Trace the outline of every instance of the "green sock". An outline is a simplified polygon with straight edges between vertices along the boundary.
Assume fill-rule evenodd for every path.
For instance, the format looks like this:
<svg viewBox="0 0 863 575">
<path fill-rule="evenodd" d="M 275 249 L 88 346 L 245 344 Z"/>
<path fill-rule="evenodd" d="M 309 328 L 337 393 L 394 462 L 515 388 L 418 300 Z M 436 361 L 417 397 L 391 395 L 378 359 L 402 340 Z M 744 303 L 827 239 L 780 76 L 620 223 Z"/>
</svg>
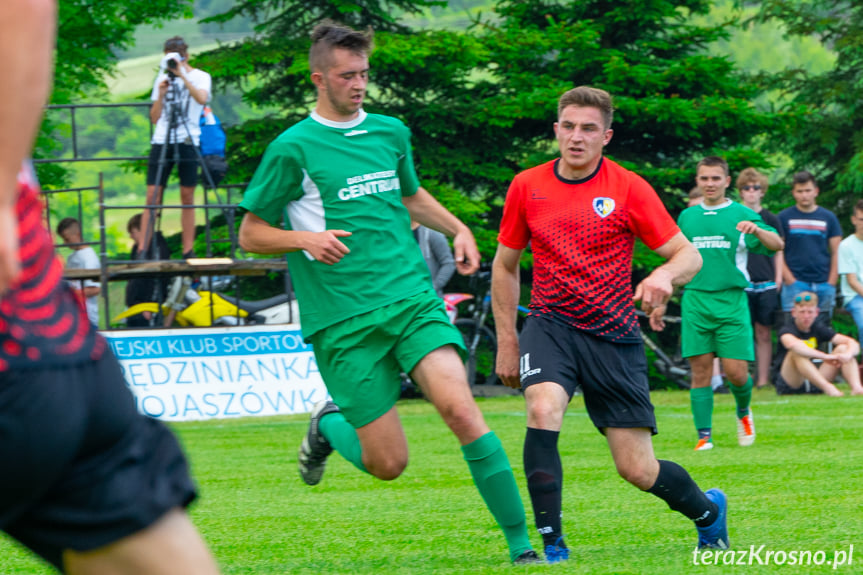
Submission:
<svg viewBox="0 0 863 575">
<path fill-rule="evenodd" d="M 320 431 L 338 453 L 361 471 L 368 473 L 362 462 L 362 448 L 355 429 L 347 422 L 343 414 L 339 412 L 335 412 L 324 416 L 320 420 L 319 425 Z"/>
<path fill-rule="evenodd" d="M 754 385 L 751 375 L 743 386 L 729 385 L 731 392 L 736 402 L 737 412 L 737 417 L 742 418 L 749 414 L 749 408 L 751 401 L 753 385 Z"/>
<path fill-rule="evenodd" d="M 490 431 L 473 442 L 462 447 L 464 458 L 467 462 L 474 481 L 487 506 L 503 531 L 509 547 L 511 561 L 515 559 L 525 552 L 532 549 L 529 539 L 524 508 L 509 461 L 500 441 L 494 433 Z"/>
<path fill-rule="evenodd" d="M 691 408 L 696 430 L 712 429 L 713 395 L 713 391 L 711 386 L 699 388 L 690 388 L 690 394 Z"/>
</svg>

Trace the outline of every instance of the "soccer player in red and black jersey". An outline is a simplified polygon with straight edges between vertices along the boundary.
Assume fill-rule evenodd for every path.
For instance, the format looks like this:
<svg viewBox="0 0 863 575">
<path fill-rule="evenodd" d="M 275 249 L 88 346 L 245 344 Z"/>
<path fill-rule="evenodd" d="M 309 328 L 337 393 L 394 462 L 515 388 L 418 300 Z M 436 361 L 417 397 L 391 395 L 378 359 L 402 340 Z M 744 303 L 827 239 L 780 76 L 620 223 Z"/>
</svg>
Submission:
<svg viewBox="0 0 863 575">
<path fill-rule="evenodd" d="M 524 464 L 537 527 L 542 534 L 548 562 L 563 561 L 569 556 L 561 528 L 561 492 L 563 471 L 557 443 L 564 415 L 577 385 L 581 385 L 589 417 L 608 442 L 618 473 L 635 486 L 657 496 L 697 523 L 700 547 L 728 548 L 724 494 L 716 488 L 704 493 L 681 466 L 655 458 L 651 441 L 657 427 L 648 388 L 647 367 L 633 302 L 638 300 L 646 314 L 667 301 L 676 285 L 686 284 L 701 268 L 701 256 L 680 231 L 647 181 L 603 156 L 603 148 L 611 141 L 613 108 L 609 93 L 582 85 L 563 94 L 558 105 L 558 120 L 554 125 L 561 157 L 516 175 L 508 191 L 492 275 L 492 300 L 498 338 L 497 372 L 508 387 L 523 388 L 527 406 L 527 430 L 524 448 Z M 530 242 L 534 259 L 533 287 L 529 314 L 519 341 L 515 326 L 519 289 L 519 259 Z M 668 260 L 632 290 L 631 263 L 635 238 Z"/>
<path fill-rule="evenodd" d="M 62 282 L 62 266 L 42 217 L 43 207 L 28 158 L 50 87 L 56 4 L 54 0 L 3 0 L 0 4 L 0 180 L 0 470 L 0 528 L 60 570 L 74 574 L 218 574 L 218 567 L 183 509 L 196 497 L 183 453 L 174 437 L 162 423 L 139 414 L 114 356 L 88 320 L 86 312 L 69 287 Z"/>
</svg>

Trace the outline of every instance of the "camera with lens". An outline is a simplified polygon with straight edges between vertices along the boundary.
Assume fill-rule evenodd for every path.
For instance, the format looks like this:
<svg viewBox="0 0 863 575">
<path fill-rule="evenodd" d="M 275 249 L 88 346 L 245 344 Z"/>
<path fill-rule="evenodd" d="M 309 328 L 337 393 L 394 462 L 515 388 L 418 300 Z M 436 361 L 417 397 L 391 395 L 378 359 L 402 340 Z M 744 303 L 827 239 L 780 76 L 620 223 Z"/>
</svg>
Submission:
<svg viewBox="0 0 863 575">
<path fill-rule="evenodd" d="M 172 52 L 166 54 L 162 59 L 160 66 L 160 68 L 163 73 L 176 74 L 178 71 L 180 61 L 182 61 L 182 56 L 178 53 Z"/>
</svg>

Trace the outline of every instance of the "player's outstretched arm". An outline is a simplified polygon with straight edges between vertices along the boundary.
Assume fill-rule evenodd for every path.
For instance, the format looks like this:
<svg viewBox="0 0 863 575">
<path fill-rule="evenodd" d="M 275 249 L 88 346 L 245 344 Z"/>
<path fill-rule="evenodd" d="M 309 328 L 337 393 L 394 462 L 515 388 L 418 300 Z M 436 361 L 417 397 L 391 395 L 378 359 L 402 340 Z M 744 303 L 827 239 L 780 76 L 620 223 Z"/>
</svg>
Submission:
<svg viewBox="0 0 863 575">
<path fill-rule="evenodd" d="M 496 372 L 505 385 L 514 388 L 520 388 L 519 367 L 519 345 L 516 324 L 517 307 L 520 293 L 519 276 L 519 263 L 522 250 L 515 250 L 499 243 L 492 267 L 492 282 L 491 286 L 493 315 L 494 313 L 498 348 L 496 364 Z"/>
<path fill-rule="evenodd" d="M 657 268 L 635 288 L 634 301 L 641 301 L 641 310 L 650 315 L 657 308 L 664 305 L 672 295 L 674 286 L 679 286 L 687 283 L 701 270 L 702 258 L 698 251 L 680 231 L 654 251 L 668 260 Z"/>
<path fill-rule="evenodd" d="M 453 248 L 457 271 L 462 275 L 469 275 L 473 273 L 479 268 L 480 256 L 473 234 L 468 227 L 445 208 L 424 188 L 420 187 L 414 195 L 403 197 L 403 202 L 410 214 L 412 219 L 427 227 L 441 232 L 448 236 L 453 238 Z"/>
<path fill-rule="evenodd" d="M 341 260 L 351 250 L 338 238 L 351 236 L 351 232 L 343 230 L 327 230 L 323 232 L 317 232 L 286 230 L 276 228 L 251 212 L 247 212 L 244 216 L 239 232 L 239 243 L 244 250 L 255 253 L 268 254 L 278 254 L 302 250 L 308 251 L 317 261 L 331 265 Z"/>
</svg>

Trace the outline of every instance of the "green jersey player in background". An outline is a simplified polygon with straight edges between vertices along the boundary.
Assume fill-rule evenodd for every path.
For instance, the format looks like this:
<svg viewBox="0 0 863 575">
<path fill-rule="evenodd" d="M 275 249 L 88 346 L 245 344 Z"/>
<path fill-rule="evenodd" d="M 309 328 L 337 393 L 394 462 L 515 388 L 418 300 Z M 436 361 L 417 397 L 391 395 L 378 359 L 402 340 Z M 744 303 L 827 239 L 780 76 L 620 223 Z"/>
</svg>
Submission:
<svg viewBox="0 0 863 575">
<path fill-rule="evenodd" d="M 289 267 L 299 300 L 303 336 L 313 346 L 318 368 L 333 400 L 316 403 L 299 455 L 300 476 L 309 485 L 320 482 L 327 457 L 335 450 L 360 470 L 388 481 L 400 476 L 408 462 L 408 444 L 395 406 L 401 391 L 401 372 L 408 372 L 457 437 L 476 486 L 507 538 L 511 560 L 517 563 L 541 562 L 529 543 L 524 509 L 512 470 L 499 439 L 490 431 L 473 399 L 460 354 L 464 354 L 462 335 L 450 322 L 442 300 L 435 294 L 428 269 L 411 231 L 411 219 L 452 237 L 457 269 L 463 276 L 477 270 L 480 257 L 471 231 L 420 186 L 414 167 L 408 128 L 398 119 L 364 112 L 362 105 L 368 81 L 371 32 L 362 33 L 326 20 L 313 29 L 309 65 L 317 94 L 315 111 L 271 142 L 240 204 L 246 210 L 239 233 L 243 249 L 265 254 L 288 253 Z"/>
<path fill-rule="evenodd" d="M 749 447 L 755 440 L 755 429 L 750 405 L 753 383 L 748 371 L 748 363 L 754 359 L 753 338 L 747 295 L 744 290 L 748 287 L 747 254 L 751 252 L 769 255 L 785 246 L 783 240 L 755 211 L 725 197 L 731 182 L 728 165 L 724 159 L 712 155 L 700 161 L 697 166 L 696 184 L 704 191 L 704 201 L 683 211 L 679 216 L 678 224 L 685 236 L 698 248 L 703 260 L 702 268 L 685 288 L 681 305 L 682 355 L 688 358 L 692 371 L 690 397 L 694 421 L 699 437 L 695 449 L 701 451 L 713 448 L 712 433 L 713 393 L 710 382 L 714 357 L 719 357 L 736 403 L 738 444 Z M 664 308 L 651 313 L 651 326 L 658 330 L 663 329 Z"/>
</svg>

